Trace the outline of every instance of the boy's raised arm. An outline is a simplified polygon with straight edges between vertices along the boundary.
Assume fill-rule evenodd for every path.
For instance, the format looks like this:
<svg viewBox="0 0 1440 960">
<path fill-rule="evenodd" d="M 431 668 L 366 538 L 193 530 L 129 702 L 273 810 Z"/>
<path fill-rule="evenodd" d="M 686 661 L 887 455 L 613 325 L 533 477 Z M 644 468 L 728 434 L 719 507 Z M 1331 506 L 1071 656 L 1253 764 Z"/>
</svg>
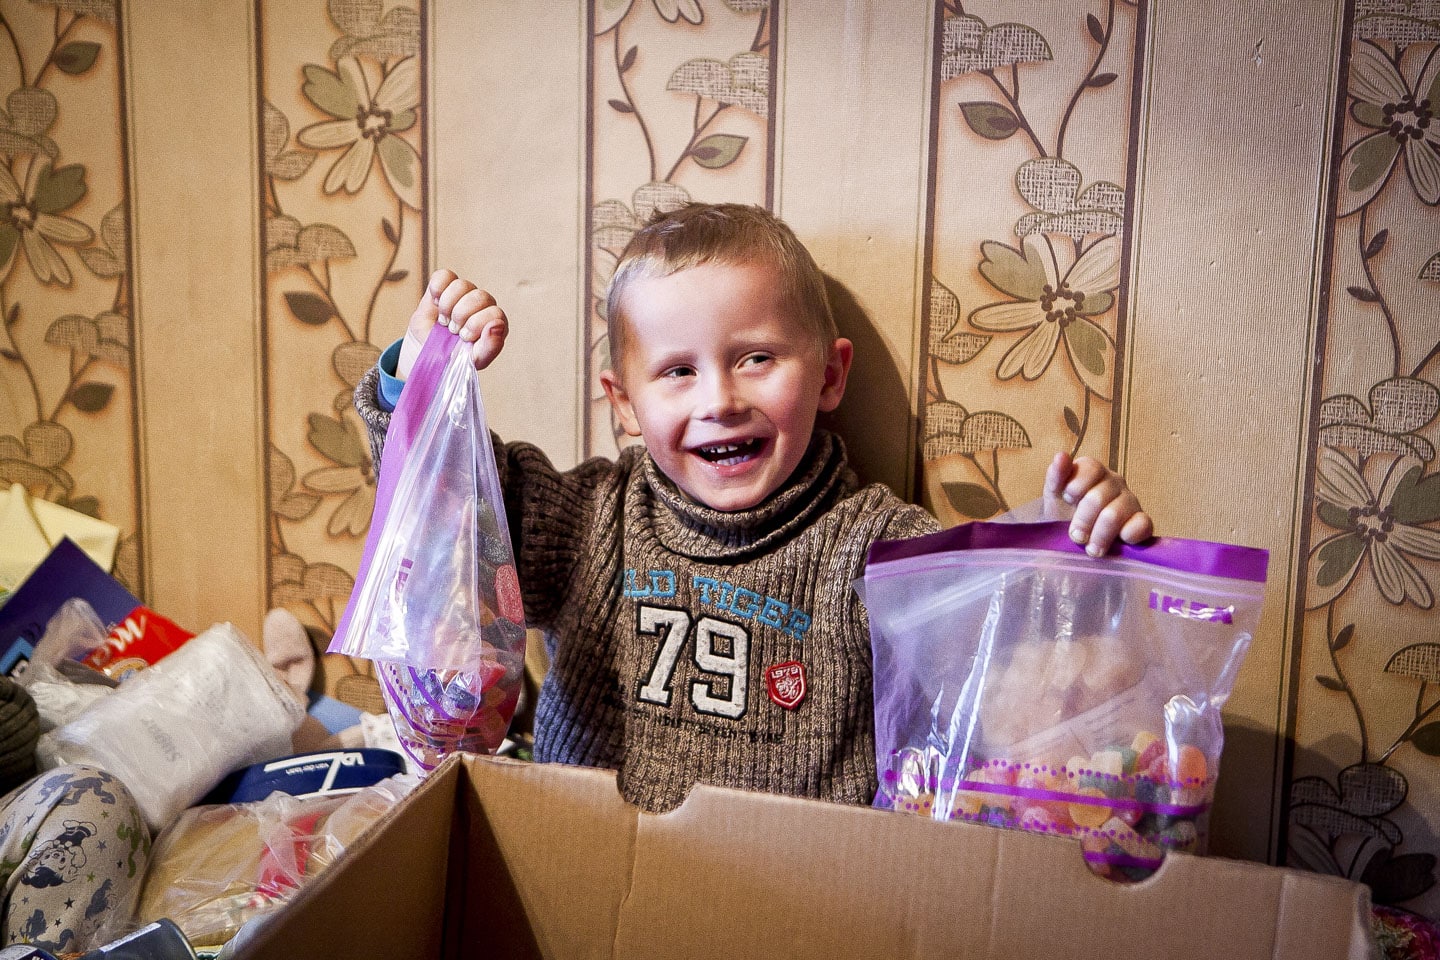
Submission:
<svg viewBox="0 0 1440 960">
<path fill-rule="evenodd" d="M 407 378 L 433 325 L 442 321 L 464 341 L 472 344 L 471 351 L 472 361 L 477 371 L 486 368 L 501 353 L 508 330 L 508 319 L 491 294 L 447 269 L 439 269 L 432 274 L 425 290 L 410 319 L 398 361 L 396 375 L 401 381 Z"/>
</svg>

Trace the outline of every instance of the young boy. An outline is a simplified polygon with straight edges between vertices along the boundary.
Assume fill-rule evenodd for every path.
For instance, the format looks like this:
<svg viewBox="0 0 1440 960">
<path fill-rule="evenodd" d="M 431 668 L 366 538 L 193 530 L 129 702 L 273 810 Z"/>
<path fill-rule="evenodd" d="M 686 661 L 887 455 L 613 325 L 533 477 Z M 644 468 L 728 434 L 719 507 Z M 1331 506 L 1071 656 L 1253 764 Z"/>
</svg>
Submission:
<svg viewBox="0 0 1440 960">
<path fill-rule="evenodd" d="M 669 809 L 698 781 L 865 805 L 876 791 L 870 646 L 867 613 L 851 587 L 873 542 L 934 532 L 935 518 L 878 484 L 860 488 L 836 436 L 814 428 L 817 414 L 835 409 L 843 394 L 854 349 L 835 330 L 821 273 L 789 227 L 756 206 L 692 204 L 654 219 L 629 242 L 611 283 L 607 307 L 613 369 L 602 374 L 603 387 L 624 430 L 644 441 L 611 461 L 596 458 L 560 472 L 533 446 L 513 442 L 496 448 L 528 620 L 545 633 L 551 662 L 535 712 L 535 759 L 615 768 L 624 796 L 647 810 Z M 1076 504 L 1072 535 L 1098 555 L 1118 536 L 1131 543 L 1148 538 L 1152 524 L 1122 479 L 1094 460 L 1058 455 L 1047 474 L 1046 491 Z M 507 316 L 488 293 L 444 270 L 433 275 L 400 347 L 396 380 L 402 380 L 437 319 L 470 344 L 475 368 L 484 369 L 499 355 L 508 331 Z M 398 384 L 376 367 L 355 394 L 378 460 Z"/>
</svg>

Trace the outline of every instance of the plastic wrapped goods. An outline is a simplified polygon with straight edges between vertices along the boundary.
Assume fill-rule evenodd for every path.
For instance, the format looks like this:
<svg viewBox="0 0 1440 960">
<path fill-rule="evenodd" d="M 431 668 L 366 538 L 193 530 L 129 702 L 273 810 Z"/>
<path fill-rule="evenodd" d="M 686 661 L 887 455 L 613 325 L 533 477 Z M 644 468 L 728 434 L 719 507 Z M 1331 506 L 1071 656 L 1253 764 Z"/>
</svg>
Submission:
<svg viewBox="0 0 1440 960">
<path fill-rule="evenodd" d="M 45 769 L 70 762 L 99 766 L 124 782 L 132 791 L 151 830 L 158 832 L 219 783 L 228 772 L 243 766 L 292 752 L 292 735 L 305 716 L 305 707 L 251 643 L 230 623 L 215 625 L 151 667 L 139 673 L 65 725 L 42 735 L 36 753 Z"/>
<path fill-rule="evenodd" d="M 415 777 L 395 776 L 351 794 L 296 797 L 279 792 L 262 801 L 193 807 L 157 838 L 137 913 L 139 923 L 166 917 L 173 919 L 192 943 L 206 948 L 225 943 L 249 920 L 272 912 L 323 870 L 418 782 Z"/>
<path fill-rule="evenodd" d="M 439 324 L 430 335 L 407 382 L 388 429 L 372 525 L 352 594 L 328 651 L 373 660 L 400 745 L 419 770 L 429 772 L 450 752 L 494 752 L 503 742 L 522 687 L 526 637 L 525 620 L 497 467 L 469 346 Z"/>
</svg>

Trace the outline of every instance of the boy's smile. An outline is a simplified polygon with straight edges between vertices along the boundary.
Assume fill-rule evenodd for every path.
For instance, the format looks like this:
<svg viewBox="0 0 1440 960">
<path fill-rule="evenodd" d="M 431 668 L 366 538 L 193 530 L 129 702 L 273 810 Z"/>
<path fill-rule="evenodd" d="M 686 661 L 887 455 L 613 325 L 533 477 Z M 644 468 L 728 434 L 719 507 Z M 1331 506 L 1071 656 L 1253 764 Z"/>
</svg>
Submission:
<svg viewBox="0 0 1440 960">
<path fill-rule="evenodd" d="M 833 410 L 842 396 L 853 348 L 846 339 L 823 343 L 785 308 L 777 272 L 765 264 L 705 263 L 663 277 L 637 279 L 626 295 L 624 356 L 615 358 L 618 370 L 602 373 L 602 384 L 627 434 L 641 437 L 658 467 L 690 498 L 717 510 L 732 511 L 753 508 L 782 486 L 805 456 L 818 412 Z"/>
</svg>

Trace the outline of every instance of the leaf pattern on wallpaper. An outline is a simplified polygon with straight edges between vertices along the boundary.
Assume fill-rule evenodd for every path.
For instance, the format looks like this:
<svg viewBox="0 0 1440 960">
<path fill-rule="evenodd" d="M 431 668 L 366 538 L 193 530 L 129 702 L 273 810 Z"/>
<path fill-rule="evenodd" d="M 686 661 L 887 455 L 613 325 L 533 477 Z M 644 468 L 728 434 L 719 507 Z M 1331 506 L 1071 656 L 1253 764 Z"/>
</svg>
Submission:
<svg viewBox="0 0 1440 960">
<path fill-rule="evenodd" d="M 110 130 L 69 131 L 64 142 L 53 138 L 70 98 L 109 97 L 118 118 L 120 92 L 96 86 L 115 69 L 115 5 L 96 1 L 40 3 L 45 12 L 37 19 L 34 5 L 0 2 L 0 58 L 18 86 L 6 93 L 0 115 L 0 340 L 0 372 L 25 387 L 14 394 L 29 399 L 0 437 L 0 484 L 22 483 L 32 494 L 109 522 L 106 499 L 133 500 L 133 480 L 112 468 L 111 454 L 94 444 L 95 426 L 114 435 L 134 430 L 117 399 L 133 399 L 132 329 L 123 169 L 95 171 L 68 157 L 94 154 L 119 144 L 119 122 Z M 139 589 L 141 552 L 136 533 L 124 528 L 112 573 L 131 589 Z M 104 187 L 120 194 L 121 202 L 100 217 L 99 232 L 88 220 L 91 175 L 118 178 Z M 83 490 L 80 476 L 103 476 L 104 490 Z"/>
<path fill-rule="evenodd" d="M 605 72 L 619 92 L 591 105 L 597 123 L 610 123 L 643 146 L 647 167 L 626 175 L 634 185 L 628 197 L 604 197 L 594 202 L 589 215 L 590 310 L 586 322 L 591 331 L 586 373 L 591 404 L 604 404 L 598 376 L 609 365 L 609 347 L 604 327 L 606 317 L 605 294 L 618 259 L 630 237 L 656 213 L 674 209 L 693 199 L 691 191 L 676 181 L 684 172 L 704 171 L 708 198 L 744 199 L 745 186 L 723 175 L 750 151 L 768 149 L 751 136 L 725 124 L 738 112 L 765 120 L 770 116 L 773 45 L 770 36 L 773 15 L 771 0 L 724 0 L 730 14 L 755 21 L 748 48 L 722 57 L 714 56 L 716 17 L 708 16 L 702 0 L 597 0 L 592 27 L 592 70 Z M 694 111 L 684 142 L 657 142 L 653 111 L 673 105 L 677 97 Z M 657 45 L 644 49 L 627 39 L 637 17 L 657 16 L 668 25 L 664 50 Z M 642 57 L 677 61 L 660 89 L 637 85 L 636 69 Z M 612 415 L 607 438 L 614 446 L 630 442 Z M 586 445 L 594 445 L 594 428 L 590 429 Z M 605 157 L 591 159 L 603 166 Z M 702 49 L 705 55 L 687 55 Z"/>
<path fill-rule="evenodd" d="M 297 88 L 284 93 L 301 104 L 304 116 L 288 116 L 267 96 L 260 105 L 264 169 L 265 264 L 271 327 L 299 330 L 330 338 L 329 354 L 315 354 L 312 377 L 332 390 L 325 409 L 303 413 L 299 424 L 270 424 L 271 438 L 300 436 L 302 446 L 286 448 L 287 441 L 272 438 L 267 473 L 269 491 L 270 603 L 292 609 L 306 624 L 330 632 L 353 586 L 353 572 L 333 560 L 309 556 L 295 544 L 318 539 L 355 563 L 373 511 L 377 479 L 364 429 L 350 403 L 355 386 L 381 354 L 372 337 L 377 303 L 383 290 L 419 276 L 423 264 L 399 262 L 406 234 L 420 227 L 423 203 L 419 130 L 422 101 L 420 83 L 420 10 L 400 5 L 385 11 L 378 0 L 329 0 L 323 5 L 332 33 L 314 38 L 314 49 L 325 52 L 322 62 L 296 63 Z M 358 311 L 336 286 L 333 270 L 338 263 L 368 278 L 368 290 Z M 334 209 L 336 222 L 303 218 L 292 211 Z M 359 670 L 356 679 L 372 694 L 373 678 Z M 368 219 L 370 225 L 361 234 L 353 225 Z M 297 471 L 302 460 L 320 465 Z"/>
<path fill-rule="evenodd" d="M 951 429 L 931 429 L 929 419 L 950 420 L 953 410 L 943 382 L 945 368 L 975 363 L 989 343 L 1000 349 L 993 374 L 996 382 L 1066 377 L 1077 397 L 1056 412 L 1069 434 L 1070 453 L 1078 453 L 1090 430 L 1096 404 L 1110 404 L 1116 384 L 1115 315 L 1125 208 L 1125 188 L 1106 180 L 1090 180 L 1064 150 L 1080 98 L 1113 82 L 1118 75 L 1104 68 L 1116 31 L 1116 1 L 1109 0 L 1073 23 L 1089 46 L 1083 73 L 1061 102 L 1065 104 L 1053 137 L 1035 128 L 1020 79 L 1056 65 L 1053 45 L 1036 26 L 1012 22 L 991 24 L 954 2 L 942 2 L 938 73 L 941 110 L 957 109 L 959 118 L 982 152 L 985 144 L 1022 138 L 1034 155 L 1012 171 L 994 171 L 997 190 L 1006 179 L 1018 201 L 1029 209 L 1017 215 L 1014 230 L 1018 247 L 996 240 L 982 240 L 974 267 L 998 298 L 962 309 L 954 284 L 933 276 L 926 308 L 929 346 L 924 371 L 924 462 L 960 457 L 971 480 L 942 482 L 949 507 L 964 518 L 980 519 L 1011 508 L 1000 485 L 1001 451 L 1029 448 L 1033 432 L 1012 414 L 990 411 L 1008 422 L 986 434 L 993 438 L 983 458 L 973 443 L 955 443 Z M 982 88 L 989 96 L 955 101 L 949 91 L 962 82 L 968 96 Z M 1124 131 L 1123 118 L 1105 118 Z M 982 175 L 968 165 L 966 176 Z M 1065 364 L 1053 363 L 1063 353 Z"/>
<path fill-rule="evenodd" d="M 1429 321 L 1440 298 L 1438 258 L 1407 262 L 1411 237 L 1433 237 L 1440 224 L 1440 128 L 1434 111 L 1440 102 L 1440 11 L 1433 4 L 1364 0 L 1356 3 L 1346 91 L 1347 121 L 1337 132 L 1345 145 L 1335 177 L 1336 217 L 1354 232 L 1355 242 L 1333 249 L 1331 308 L 1355 316 L 1371 342 L 1388 349 L 1390 371 L 1360 395 L 1333 392 L 1320 403 L 1303 605 L 1328 654 L 1328 670 L 1312 678 L 1325 697 L 1340 697 L 1354 722 L 1356 758 L 1332 783 L 1321 775 L 1296 779 L 1289 795 L 1290 861 L 1367 883 L 1379 903 L 1400 904 L 1421 897 L 1437 885 L 1434 835 L 1420 840 L 1431 849 L 1399 851 L 1408 841 L 1395 818 L 1406 808 L 1434 811 L 1436 780 L 1435 767 L 1428 773 L 1428 789 L 1415 790 L 1405 773 L 1440 756 L 1440 643 L 1407 641 L 1437 633 L 1435 586 L 1440 580 L 1440 473 L 1435 470 L 1437 428 L 1440 424 L 1440 344 Z M 1373 651 L 1388 655 L 1379 677 L 1356 683 L 1355 657 Z M 1327 343 L 1325 353 L 1343 354 L 1358 344 Z"/>
<path fill-rule="evenodd" d="M 1124 188 L 1107 181 L 1098 181 L 1081 188 L 1083 181 L 1079 168 L 1061 157 L 1043 157 L 1025 162 L 1016 172 L 1015 185 L 1018 193 L 1035 210 L 1022 216 L 1016 226 L 1016 236 L 1025 237 L 1037 233 L 1064 234 L 1080 245 L 1088 235 L 1114 235 L 1123 232 Z"/>
</svg>

